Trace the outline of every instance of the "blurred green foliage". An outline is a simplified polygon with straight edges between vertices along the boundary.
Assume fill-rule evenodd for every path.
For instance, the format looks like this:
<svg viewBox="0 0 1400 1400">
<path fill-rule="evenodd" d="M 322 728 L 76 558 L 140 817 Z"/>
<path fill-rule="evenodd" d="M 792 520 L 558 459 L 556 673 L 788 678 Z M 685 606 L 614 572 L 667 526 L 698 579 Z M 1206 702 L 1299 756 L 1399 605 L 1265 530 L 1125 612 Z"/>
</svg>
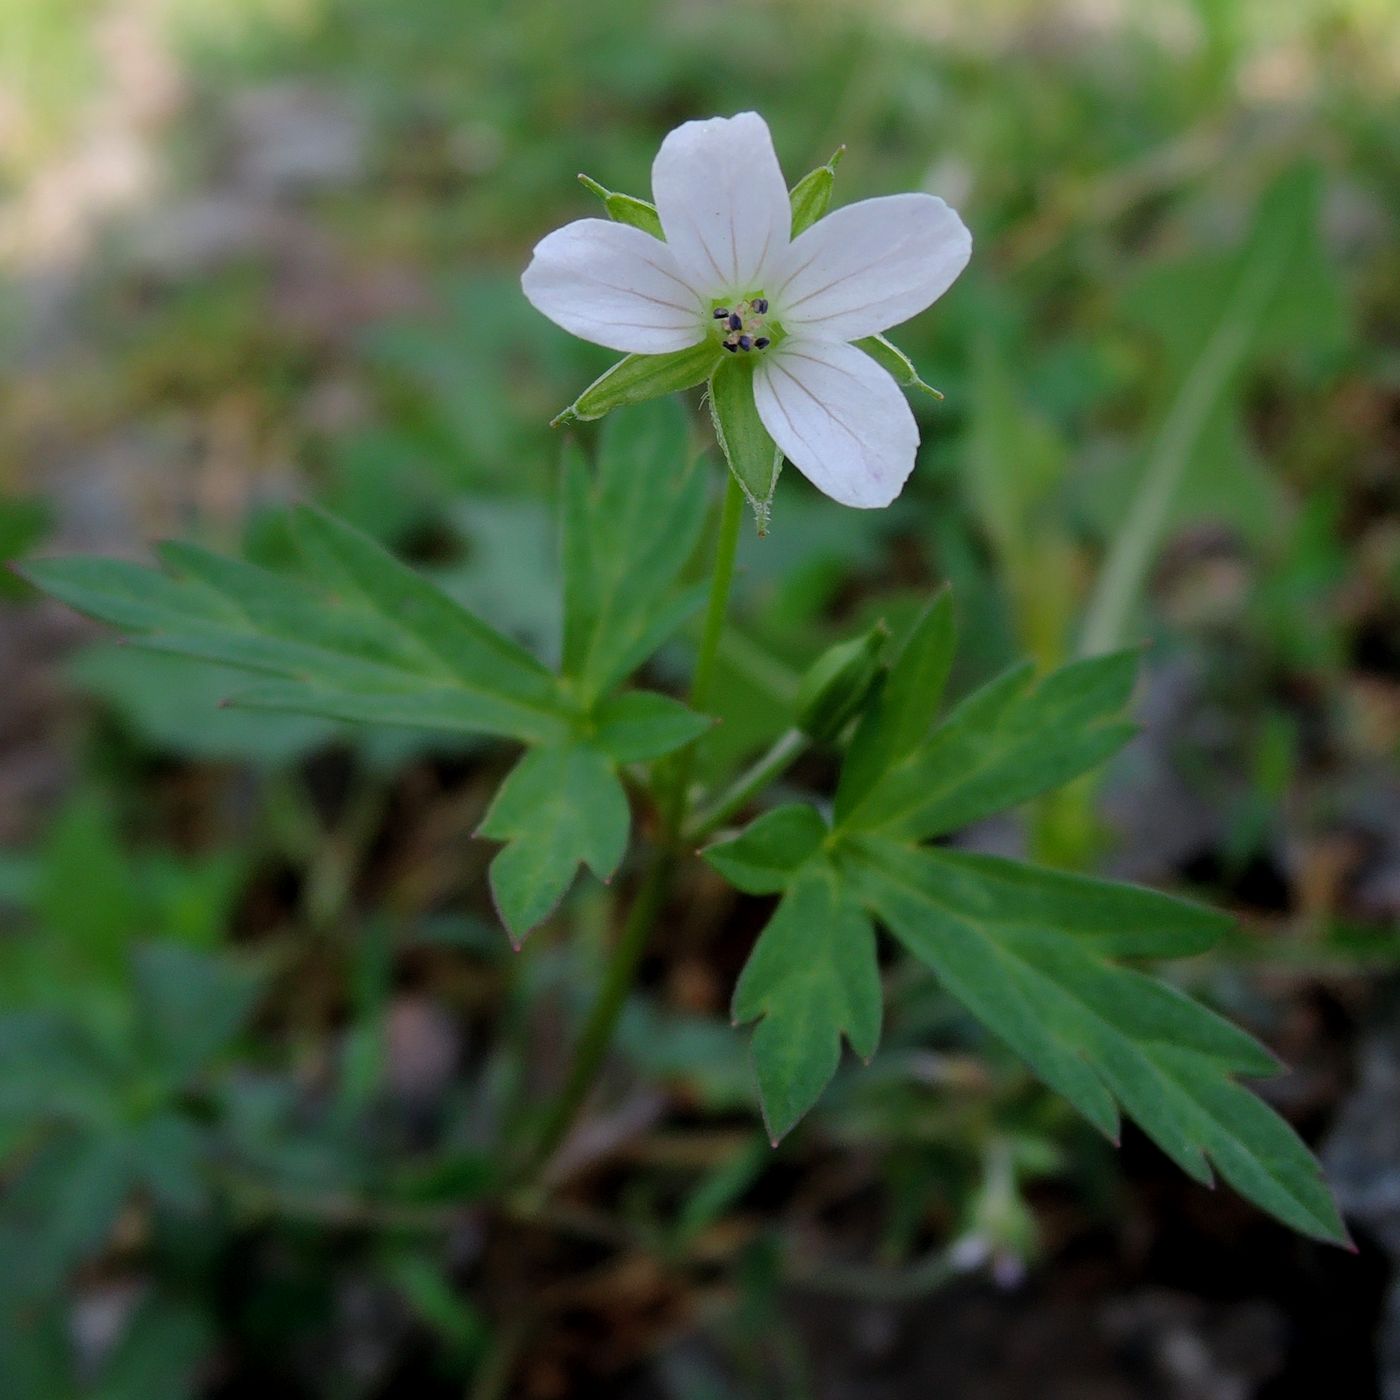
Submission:
<svg viewBox="0 0 1400 1400">
<path fill-rule="evenodd" d="M 743 542 L 739 621 L 722 655 L 723 722 L 703 746 L 703 776 L 722 778 L 783 732 L 802 673 L 829 644 L 883 619 L 901 636 L 934 582 L 955 582 L 966 642 L 950 684 L 960 696 L 1025 649 L 1046 667 L 1069 658 L 1143 472 L 1181 469 L 1143 589 L 1125 594 L 1128 635 L 1154 638 L 1153 673 L 1191 693 L 1108 778 L 1113 799 L 1166 762 L 1217 816 L 1172 856 L 1128 849 L 1154 877 L 1199 880 L 1250 916 L 1239 962 L 1394 964 L 1394 939 L 1324 873 L 1260 897 L 1257 871 L 1378 799 L 1400 749 L 1393 699 L 1400 620 L 1400 494 L 1394 470 L 1400 268 L 1400 22 L 1387 0 L 1181 0 L 1068 17 L 1019 0 L 966 6 L 526 0 L 175 0 L 145 6 L 0 0 L 0 179 L 21 200 L 80 146 L 119 81 L 111 45 L 151 43 L 178 70 L 185 94 L 155 142 L 162 186 L 97 230 L 70 299 L 78 334 L 23 361 L 9 297 L 0 441 L 0 559 L 29 555 L 49 532 L 193 533 L 279 569 L 294 560 L 282 499 L 304 492 L 406 555 L 552 665 L 564 634 L 555 546 L 560 445 L 547 420 L 608 362 L 528 311 L 515 280 L 535 237 L 593 209 L 577 171 L 643 196 L 658 137 L 684 117 L 760 107 L 793 178 L 845 143 L 835 201 L 911 187 L 943 193 L 975 229 L 973 268 L 940 306 L 896 335 L 945 402 L 916 401 L 925 444 L 911 488 L 889 513 L 841 513 L 785 472 L 769 538 Z M 613 1081 L 552 1216 L 530 1200 L 493 1215 L 477 1205 L 537 1120 L 615 920 L 612 891 L 583 890 L 518 960 L 489 923 L 484 852 L 468 841 L 504 768 L 496 750 L 220 708 L 232 676 L 96 641 L 66 662 L 63 718 L 51 735 L 78 795 L 18 819 L 0 867 L 0 1258 L 0 1388 L 6 1397 L 349 1396 L 545 1393 L 588 1372 L 577 1335 L 622 1334 L 679 1290 L 705 1301 L 708 1353 L 664 1352 L 654 1369 L 667 1395 L 805 1395 L 810 1377 L 783 1294 L 795 1282 L 871 1298 L 945 1281 L 953 1257 L 1015 1267 L 1042 1248 L 1027 1192 L 1047 1181 L 1091 1222 L 1128 1210 L 1108 1154 L 937 988 L 885 966 L 887 1025 L 876 1065 L 838 1075 L 823 1105 L 775 1158 L 749 1123 L 750 1071 L 724 1014 L 735 972 L 760 923 L 754 907 L 698 880 L 687 903 L 735 933 L 708 946 L 683 908 L 626 1016 Z M 1071 864 L 1100 864 L 1136 841 L 1085 790 L 1005 838 Z M 247 112 L 286 88 L 329 106 L 356 153 L 337 176 L 271 157 L 317 126 L 293 104 L 269 139 Z M 161 240 L 207 194 L 278 218 L 281 231 L 161 254 Z M 652 1282 L 529 1304 L 542 1279 L 578 1275 L 610 1251 Z M 160 489 L 111 483 L 98 446 L 136 431 Z M 1241 1000 L 1238 975 L 1214 961 L 1191 975 L 1205 999 Z M 42 616 L 7 571 L 0 579 L 6 628 Z M 7 297 L 43 258 L 5 238 Z M 633 1364 L 667 1329 L 653 1322 L 605 1364 Z M 786 780 L 794 797 L 832 777 L 820 755 Z M 685 674 L 684 640 L 650 668 L 658 687 Z M 853 1278 L 835 1258 L 875 1259 Z"/>
</svg>

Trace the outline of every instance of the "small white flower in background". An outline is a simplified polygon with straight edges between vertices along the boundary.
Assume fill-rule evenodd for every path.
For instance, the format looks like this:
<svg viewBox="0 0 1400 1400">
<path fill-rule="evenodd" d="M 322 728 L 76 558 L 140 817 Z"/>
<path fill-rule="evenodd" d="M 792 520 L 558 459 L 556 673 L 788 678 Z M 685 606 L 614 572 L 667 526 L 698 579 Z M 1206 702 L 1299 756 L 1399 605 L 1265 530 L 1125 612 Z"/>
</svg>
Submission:
<svg viewBox="0 0 1400 1400">
<path fill-rule="evenodd" d="M 766 122 L 754 113 L 687 123 L 667 135 L 652 166 L 653 194 L 664 242 L 632 224 L 585 218 L 544 237 L 522 279 L 525 295 L 540 312 L 582 339 L 633 355 L 664 356 L 710 343 L 720 361 L 727 355 L 752 359 L 753 399 L 763 426 L 784 455 L 827 496 L 852 507 L 883 507 L 896 498 L 914 465 L 919 436 L 913 415 L 891 373 L 850 342 L 877 335 L 923 311 L 946 291 L 970 259 L 971 237 L 958 215 L 936 196 L 911 192 L 861 201 L 828 214 L 792 238 L 793 209 Z"/>
</svg>

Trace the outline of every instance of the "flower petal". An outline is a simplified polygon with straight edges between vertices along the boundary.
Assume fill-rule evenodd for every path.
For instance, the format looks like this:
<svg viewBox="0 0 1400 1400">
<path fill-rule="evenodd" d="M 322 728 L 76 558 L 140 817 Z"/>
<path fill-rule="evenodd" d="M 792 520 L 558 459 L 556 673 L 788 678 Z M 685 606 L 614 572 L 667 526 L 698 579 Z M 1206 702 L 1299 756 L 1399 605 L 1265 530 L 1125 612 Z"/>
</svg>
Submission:
<svg viewBox="0 0 1400 1400">
<path fill-rule="evenodd" d="M 788 330 L 808 330 L 829 339 L 852 340 L 881 332 L 918 314 L 944 293 L 966 265 L 971 254 L 971 236 L 957 214 L 939 198 L 925 194 L 909 193 L 867 200 L 835 210 L 791 242 L 768 287 L 774 315 Z"/>
<path fill-rule="evenodd" d="M 850 345 L 803 336 L 790 336 L 757 363 L 754 378 L 755 402 L 763 424 L 788 459 L 820 490 L 843 505 L 866 508 L 885 507 L 897 496 L 913 468 L 918 441 L 918 429 L 908 405 L 892 377 L 863 352 Z"/>
<path fill-rule="evenodd" d="M 575 221 L 548 235 L 535 248 L 533 258 L 522 277 L 522 289 L 532 305 L 563 328 L 584 339 L 623 352 L 653 354 L 672 352 L 696 344 L 706 333 L 704 305 L 682 277 L 667 245 L 637 228 L 600 219 Z"/>
<path fill-rule="evenodd" d="M 788 193 L 766 123 L 756 113 L 746 112 L 733 117 L 687 122 L 667 135 L 652 166 L 653 194 L 666 239 L 687 282 L 714 299 L 735 298 L 763 288 L 766 271 L 789 242 L 792 215 Z"/>
</svg>

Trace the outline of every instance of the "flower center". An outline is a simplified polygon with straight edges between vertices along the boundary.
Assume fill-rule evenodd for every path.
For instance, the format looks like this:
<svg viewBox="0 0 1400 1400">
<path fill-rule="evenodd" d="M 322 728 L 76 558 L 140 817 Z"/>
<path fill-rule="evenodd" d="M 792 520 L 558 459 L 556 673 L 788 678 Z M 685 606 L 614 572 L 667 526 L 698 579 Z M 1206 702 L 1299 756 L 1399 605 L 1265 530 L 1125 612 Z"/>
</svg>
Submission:
<svg viewBox="0 0 1400 1400">
<path fill-rule="evenodd" d="M 712 314 L 722 338 L 720 342 L 725 350 L 733 353 L 765 350 L 772 342 L 765 319 L 769 308 L 768 300 L 761 296 L 755 296 L 732 305 L 715 305 Z"/>
</svg>

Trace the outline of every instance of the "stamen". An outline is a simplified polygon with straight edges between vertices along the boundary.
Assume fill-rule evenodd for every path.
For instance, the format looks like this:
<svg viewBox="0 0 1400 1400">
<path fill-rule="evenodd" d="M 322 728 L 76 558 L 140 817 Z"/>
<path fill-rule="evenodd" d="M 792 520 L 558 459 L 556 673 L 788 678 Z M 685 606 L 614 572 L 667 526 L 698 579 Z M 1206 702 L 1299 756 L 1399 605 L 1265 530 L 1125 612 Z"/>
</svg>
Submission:
<svg viewBox="0 0 1400 1400">
<path fill-rule="evenodd" d="M 727 352 L 764 350 L 772 343 L 770 335 L 760 333 L 766 330 L 764 316 L 770 304 L 766 296 L 743 300 L 732 306 L 712 306 L 712 317 L 720 326 L 722 338 L 720 343 Z"/>
</svg>

